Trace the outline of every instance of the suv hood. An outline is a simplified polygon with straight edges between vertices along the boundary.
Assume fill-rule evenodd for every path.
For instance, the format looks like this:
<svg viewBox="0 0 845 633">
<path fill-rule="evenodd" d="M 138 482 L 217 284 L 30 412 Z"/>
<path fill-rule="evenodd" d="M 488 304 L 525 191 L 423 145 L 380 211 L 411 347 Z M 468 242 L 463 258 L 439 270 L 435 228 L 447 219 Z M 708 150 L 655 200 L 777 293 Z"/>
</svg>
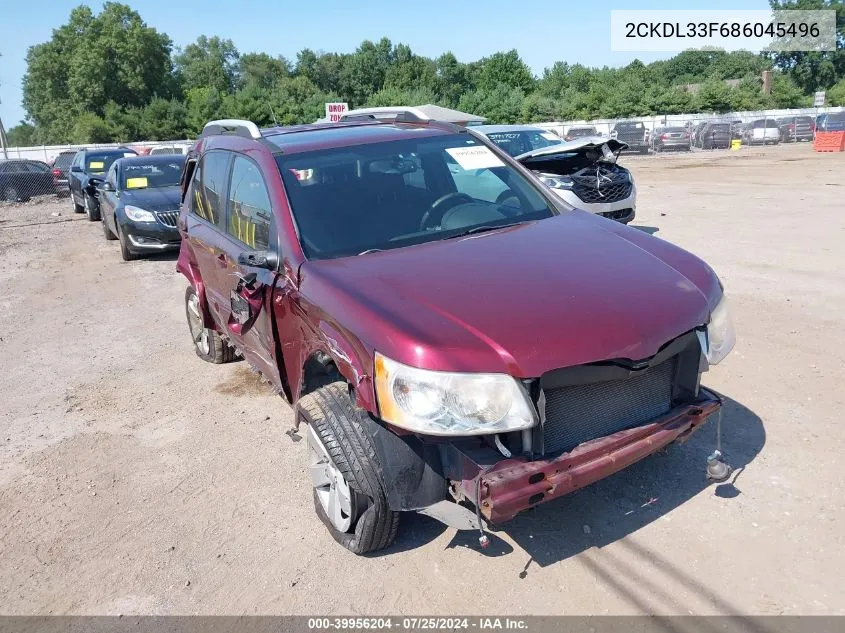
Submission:
<svg viewBox="0 0 845 633">
<path fill-rule="evenodd" d="M 478 235 L 342 259 L 305 262 L 301 268 L 300 289 L 305 305 L 336 331 L 349 331 L 372 354 L 374 349 L 402 363 L 435 370 L 502 372 L 519 377 L 537 377 L 555 368 L 618 358 L 638 360 L 650 357 L 671 339 L 707 322 L 722 293 L 716 276 L 703 261 L 665 241 L 580 210 L 554 217 Z"/>
<path fill-rule="evenodd" d="M 577 139 L 560 144 L 536 149 L 517 156 L 514 158 L 526 165 L 532 163 L 531 159 L 540 158 L 548 159 L 559 154 L 573 154 L 573 159 L 585 157 L 592 153 L 598 153 L 600 157 L 604 156 L 608 162 L 614 162 L 621 151 L 628 148 L 627 144 L 616 139 L 608 139 L 598 136 L 590 136 Z M 614 156 L 614 160 L 609 160 L 609 155 L 602 151 L 604 145 L 606 145 L 610 153 Z"/>
</svg>

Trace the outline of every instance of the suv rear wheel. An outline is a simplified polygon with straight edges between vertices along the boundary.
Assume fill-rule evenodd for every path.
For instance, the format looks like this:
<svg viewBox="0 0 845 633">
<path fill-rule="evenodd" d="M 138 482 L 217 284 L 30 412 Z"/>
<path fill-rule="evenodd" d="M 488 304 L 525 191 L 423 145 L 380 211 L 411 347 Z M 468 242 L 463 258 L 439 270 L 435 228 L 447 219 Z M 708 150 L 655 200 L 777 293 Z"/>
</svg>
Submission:
<svg viewBox="0 0 845 633">
<path fill-rule="evenodd" d="M 398 531 L 399 513 L 389 510 L 381 471 L 372 442 L 361 417 L 368 414 L 354 405 L 345 382 L 337 381 L 322 387 L 300 398 L 296 408 L 297 421 L 307 424 L 308 463 L 317 515 L 326 526 L 334 539 L 353 553 L 360 554 L 379 550 L 389 546 L 395 539 Z"/>
<path fill-rule="evenodd" d="M 235 360 L 236 354 L 235 349 L 222 338 L 219 333 L 209 328 L 204 327 L 200 306 L 200 301 L 195 289 L 190 286 L 186 290 L 185 298 L 187 319 L 196 354 L 205 361 L 216 364 L 228 363 Z"/>
</svg>

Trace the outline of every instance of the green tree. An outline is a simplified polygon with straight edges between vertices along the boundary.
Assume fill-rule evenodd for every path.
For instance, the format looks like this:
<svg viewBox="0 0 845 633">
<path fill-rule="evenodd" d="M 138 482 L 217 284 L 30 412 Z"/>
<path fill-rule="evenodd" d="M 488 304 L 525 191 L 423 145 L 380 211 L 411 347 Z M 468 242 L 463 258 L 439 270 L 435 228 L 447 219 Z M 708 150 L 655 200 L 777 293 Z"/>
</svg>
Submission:
<svg viewBox="0 0 845 633">
<path fill-rule="evenodd" d="M 520 120 L 527 123 L 536 122 L 546 122 L 555 120 L 557 117 L 558 108 L 555 100 L 536 92 L 526 96 L 522 103 Z"/>
<path fill-rule="evenodd" d="M 515 48 L 509 51 L 496 53 L 482 61 L 481 68 L 477 82 L 479 90 L 491 91 L 501 86 L 520 89 L 525 93 L 533 91 L 536 81 L 530 69 L 520 57 Z"/>
<path fill-rule="evenodd" d="M 340 82 L 339 89 L 345 100 L 349 102 L 355 107 L 366 102 L 368 97 L 379 90 L 384 86 L 386 74 L 395 58 L 393 47 L 389 39 L 383 38 L 376 44 L 366 39 L 354 53 L 345 58 L 340 73 Z"/>
<path fill-rule="evenodd" d="M 239 61 L 238 83 L 241 88 L 253 86 L 270 89 L 276 86 L 278 82 L 290 75 L 291 69 L 290 62 L 282 56 L 274 58 L 264 53 L 251 53 L 241 55 Z"/>
<path fill-rule="evenodd" d="M 31 146 L 36 144 L 36 128 L 32 125 L 24 122 L 12 127 L 7 132 L 7 139 L 10 146 L 17 147 L 24 147 Z"/>
<path fill-rule="evenodd" d="M 71 130 L 70 141 L 74 143 L 107 143 L 114 140 L 113 131 L 110 125 L 100 116 L 92 112 L 84 112 L 76 117 L 73 126 Z"/>
<path fill-rule="evenodd" d="M 209 87 L 197 87 L 186 91 L 186 107 L 187 111 L 186 124 L 188 136 L 197 136 L 208 121 L 220 118 L 223 106 L 223 95 L 216 89 Z"/>
<path fill-rule="evenodd" d="M 181 140 L 187 138 L 187 127 L 188 111 L 186 106 L 183 102 L 173 99 L 169 100 L 154 98 L 150 103 L 143 107 L 140 112 L 139 139 L 144 140 L 157 140 L 161 141 L 174 140 Z"/>
<path fill-rule="evenodd" d="M 435 89 L 439 97 L 439 101 L 448 107 L 456 107 L 462 95 L 473 88 L 468 69 L 466 65 L 459 62 L 452 52 L 447 52 L 435 59 L 435 70 L 436 80 Z"/>
<path fill-rule="evenodd" d="M 397 88 L 401 90 L 423 89 L 433 91 L 437 89 L 436 64 L 432 60 L 414 54 L 406 44 L 398 44 L 394 52 L 393 61 L 386 71 L 384 83 L 385 88 Z"/>
<path fill-rule="evenodd" d="M 202 34 L 195 42 L 187 46 L 174 57 L 176 68 L 186 91 L 193 89 L 206 87 L 214 89 L 222 93 L 232 92 L 235 86 L 238 68 L 239 52 L 232 41 L 215 36 L 210 38 Z"/>
<path fill-rule="evenodd" d="M 65 141 L 85 127 L 73 124 L 74 117 L 87 112 L 102 116 L 106 104 L 113 101 L 129 107 L 146 104 L 154 96 L 170 97 L 175 89 L 170 56 L 171 44 L 169 37 L 146 25 L 139 14 L 124 4 L 106 1 L 101 12 L 95 15 L 87 5 L 74 8 L 67 23 L 54 30 L 50 41 L 29 48 L 27 55 L 27 70 L 23 79 L 23 104 L 31 121 L 58 141 Z"/>
<path fill-rule="evenodd" d="M 798 87 L 806 94 L 832 86 L 845 75 L 845 0 L 768 0 L 772 10 L 836 10 L 837 50 L 820 52 L 812 51 L 793 51 L 774 53 L 771 58 L 777 68 L 786 71 Z"/>
<path fill-rule="evenodd" d="M 464 94 L 459 101 L 458 110 L 487 117 L 488 123 L 497 124 L 511 124 L 518 123 L 522 115 L 522 109 L 525 96 L 521 89 L 509 87 L 505 85 L 500 85 L 492 90 L 477 90 Z"/>
<path fill-rule="evenodd" d="M 719 113 L 733 110 L 733 95 L 729 86 L 719 79 L 712 78 L 702 83 L 696 96 L 696 105 L 698 110 L 709 113 L 715 112 Z"/>
<path fill-rule="evenodd" d="M 842 79 L 830 89 L 826 91 L 826 99 L 829 104 L 835 106 L 845 106 L 845 79 Z"/>
</svg>

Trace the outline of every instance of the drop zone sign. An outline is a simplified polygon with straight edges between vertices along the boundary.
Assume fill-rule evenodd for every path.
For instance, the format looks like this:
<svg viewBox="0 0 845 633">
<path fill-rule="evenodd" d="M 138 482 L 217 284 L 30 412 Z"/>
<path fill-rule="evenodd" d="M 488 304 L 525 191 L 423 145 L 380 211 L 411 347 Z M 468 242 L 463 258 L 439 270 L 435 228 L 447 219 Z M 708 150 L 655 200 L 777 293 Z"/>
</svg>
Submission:
<svg viewBox="0 0 845 633">
<path fill-rule="evenodd" d="M 338 122 L 343 115 L 348 111 L 348 103 L 342 102 L 335 103 L 325 103 L 326 118 L 331 122 Z"/>
</svg>

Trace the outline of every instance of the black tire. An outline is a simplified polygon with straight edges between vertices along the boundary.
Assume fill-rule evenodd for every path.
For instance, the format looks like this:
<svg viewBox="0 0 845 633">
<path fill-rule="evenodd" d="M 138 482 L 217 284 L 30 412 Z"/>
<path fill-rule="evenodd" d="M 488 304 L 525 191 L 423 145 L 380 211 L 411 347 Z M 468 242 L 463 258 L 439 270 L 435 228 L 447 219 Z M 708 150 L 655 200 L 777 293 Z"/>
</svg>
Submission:
<svg viewBox="0 0 845 633">
<path fill-rule="evenodd" d="M 186 317 L 188 321 L 189 331 L 194 339 L 194 348 L 198 357 L 207 362 L 214 364 L 219 364 L 228 363 L 233 361 L 237 358 L 236 350 L 228 342 L 223 339 L 219 333 L 209 328 L 203 328 L 204 332 L 207 337 L 208 349 L 204 350 L 197 339 L 194 336 L 194 331 L 191 326 L 192 318 L 190 303 L 192 297 L 197 297 L 197 305 L 199 305 L 199 299 L 196 294 L 196 290 L 192 286 L 188 286 L 185 295 L 185 301 Z"/>
<path fill-rule="evenodd" d="M 99 207 L 95 208 L 95 201 L 93 197 L 86 193 L 85 192 L 84 197 L 85 201 L 84 210 L 86 214 L 89 221 L 94 222 L 100 220 L 100 216 Z"/>
<path fill-rule="evenodd" d="M 101 214 L 102 227 L 105 239 L 111 241 L 118 239 L 114 234 L 108 227 L 106 219 L 105 214 Z"/>
<path fill-rule="evenodd" d="M 371 439 L 362 419 L 368 414 L 356 406 L 350 396 L 347 383 L 336 381 L 301 397 L 296 406 L 297 421 L 311 426 L 358 499 L 358 511 L 348 532 L 342 532 L 333 527 L 314 491 L 314 501 L 317 514 L 337 542 L 355 554 L 363 554 L 383 549 L 392 544 L 398 533 L 400 513 L 389 509 L 379 462 Z"/>
<path fill-rule="evenodd" d="M 124 261 L 128 262 L 138 259 L 138 255 L 130 251 L 128 245 L 128 240 L 118 227 L 118 237 L 120 244 L 121 255 Z"/>
</svg>

